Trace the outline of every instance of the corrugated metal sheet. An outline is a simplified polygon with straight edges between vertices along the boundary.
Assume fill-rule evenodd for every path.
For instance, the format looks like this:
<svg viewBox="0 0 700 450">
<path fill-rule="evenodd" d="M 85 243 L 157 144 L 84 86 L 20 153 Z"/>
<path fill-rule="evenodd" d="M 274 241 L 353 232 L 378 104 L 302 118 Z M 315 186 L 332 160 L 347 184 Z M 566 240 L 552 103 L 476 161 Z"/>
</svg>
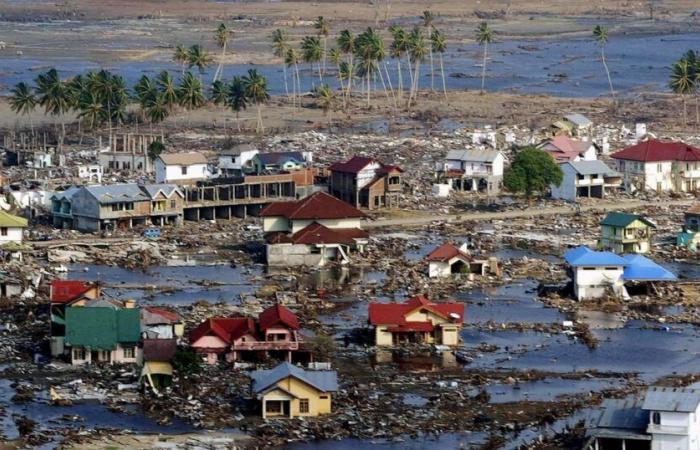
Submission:
<svg viewBox="0 0 700 450">
<path fill-rule="evenodd" d="M 481 150 L 475 149 L 473 150 L 450 150 L 445 159 L 450 160 L 457 160 L 467 162 L 493 162 L 498 156 L 500 152 L 493 150 Z"/>
<path fill-rule="evenodd" d="M 663 387 L 650 387 L 647 392 L 642 408 L 647 411 L 691 412 L 696 411 L 700 402 L 700 389 Z"/>
</svg>

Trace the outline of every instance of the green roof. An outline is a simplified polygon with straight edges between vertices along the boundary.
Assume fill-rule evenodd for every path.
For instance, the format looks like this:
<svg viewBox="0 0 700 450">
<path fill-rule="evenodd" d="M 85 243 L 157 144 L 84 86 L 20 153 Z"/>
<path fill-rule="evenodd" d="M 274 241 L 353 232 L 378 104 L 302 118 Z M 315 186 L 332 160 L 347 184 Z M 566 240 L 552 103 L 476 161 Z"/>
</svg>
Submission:
<svg viewBox="0 0 700 450">
<path fill-rule="evenodd" d="M 19 227 L 23 228 L 27 227 L 28 223 L 27 219 L 21 217 L 15 216 L 3 211 L 0 211 L 0 227 Z"/>
<path fill-rule="evenodd" d="M 650 221 L 642 216 L 633 214 L 622 213 L 618 212 L 610 212 L 600 223 L 600 225 L 604 225 L 623 228 L 628 226 L 635 221 L 638 220 L 642 222 L 651 227 L 656 228 L 655 224 Z"/>
<path fill-rule="evenodd" d="M 132 308 L 115 309 L 107 307 L 68 307 L 66 311 L 66 334 L 65 341 L 68 346 L 88 347 L 92 349 L 113 350 L 118 343 L 134 343 L 140 341 L 140 308 Z"/>
</svg>

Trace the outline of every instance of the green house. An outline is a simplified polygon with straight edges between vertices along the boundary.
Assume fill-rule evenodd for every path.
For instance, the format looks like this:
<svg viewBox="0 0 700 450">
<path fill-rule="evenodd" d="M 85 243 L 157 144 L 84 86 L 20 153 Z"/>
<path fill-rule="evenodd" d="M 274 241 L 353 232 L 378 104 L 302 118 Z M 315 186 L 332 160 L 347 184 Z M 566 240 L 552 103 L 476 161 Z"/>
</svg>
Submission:
<svg viewBox="0 0 700 450">
<path fill-rule="evenodd" d="M 140 364 L 142 360 L 142 353 L 138 345 L 141 336 L 140 315 L 140 308 L 120 308 L 96 306 L 94 307 L 72 307 L 66 308 L 65 321 L 65 345 L 70 351 L 71 362 L 75 365 L 98 362 L 111 363 L 135 363 Z"/>
<path fill-rule="evenodd" d="M 646 253 L 650 251 L 652 230 L 656 225 L 646 218 L 640 215 L 630 214 L 618 212 L 611 212 L 600 222 L 601 228 L 601 235 L 598 244 L 599 248 L 612 251 L 616 253 Z"/>
</svg>

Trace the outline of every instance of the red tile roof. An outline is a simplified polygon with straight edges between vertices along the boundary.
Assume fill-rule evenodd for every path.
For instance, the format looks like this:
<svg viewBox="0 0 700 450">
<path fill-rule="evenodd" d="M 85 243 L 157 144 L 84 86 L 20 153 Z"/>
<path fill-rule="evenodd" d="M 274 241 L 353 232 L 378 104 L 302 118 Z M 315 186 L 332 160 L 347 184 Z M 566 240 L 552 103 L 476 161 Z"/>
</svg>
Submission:
<svg viewBox="0 0 700 450">
<path fill-rule="evenodd" d="M 291 239 L 294 244 L 342 244 L 351 245 L 355 243 L 353 238 L 358 237 L 367 237 L 368 233 L 358 229 L 330 229 L 316 222 L 314 222 L 296 233 L 292 235 Z"/>
<path fill-rule="evenodd" d="M 258 320 L 260 329 L 263 333 L 269 328 L 281 325 L 292 330 L 299 330 L 299 325 L 297 316 L 287 308 L 280 304 L 277 304 L 263 311 L 259 316 Z"/>
<path fill-rule="evenodd" d="M 445 262 L 457 256 L 461 256 L 467 259 L 471 258 L 469 254 L 462 251 L 454 245 L 449 243 L 445 243 L 431 252 L 430 254 L 426 256 L 426 260 L 429 261 Z"/>
<path fill-rule="evenodd" d="M 195 342 L 201 338 L 208 335 L 213 335 L 218 337 L 226 343 L 230 343 L 247 333 L 255 333 L 255 324 L 252 318 L 240 317 L 223 318 L 219 317 L 214 317 L 206 320 L 189 333 L 190 344 Z"/>
<path fill-rule="evenodd" d="M 50 287 L 50 299 L 51 303 L 55 303 L 66 304 L 78 298 L 94 287 L 95 283 L 79 280 L 52 280 Z"/>
<path fill-rule="evenodd" d="M 380 162 L 372 158 L 365 157 L 359 156 L 354 156 L 349 160 L 344 162 L 340 162 L 332 164 L 329 168 L 330 171 L 350 173 L 357 173 L 364 169 L 368 165 L 374 162 L 381 164 Z"/>
<path fill-rule="evenodd" d="M 318 220 L 329 219 L 362 218 L 367 216 L 351 205 L 323 192 L 317 192 L 297 202 L 275 202 L 271 203 L 261 210 L 260 217 L 271 217 L 280 216 L 288 219 L 301 220 Z"/>
<path fill-rule="evenodd" d="M 413 311 L 419 308 L 424 308 L 440 316 L 454 320 L 459 323 L 463 323 L 464 313 L 464 305 L 460 303 L 434 303 L 422 296 L 418 296 L 410 299 L 405 303 L 400 304 L 392 303 L 369 303 L 369 322 L 373 325 L 383 325 L 406 326 L 413 322 L 407 322 L 405 317 Z M 459 317 L 454 319 L 453 314 Z"/>
<path fill-rule="evenodd" d="M 647 162 L 668 161 L 700 161 L 700 150 L 682 142 L 665 142 L 654 139 L 650 139 L 615 153 L 610 157 L 617 159 Z"/>
</svg>

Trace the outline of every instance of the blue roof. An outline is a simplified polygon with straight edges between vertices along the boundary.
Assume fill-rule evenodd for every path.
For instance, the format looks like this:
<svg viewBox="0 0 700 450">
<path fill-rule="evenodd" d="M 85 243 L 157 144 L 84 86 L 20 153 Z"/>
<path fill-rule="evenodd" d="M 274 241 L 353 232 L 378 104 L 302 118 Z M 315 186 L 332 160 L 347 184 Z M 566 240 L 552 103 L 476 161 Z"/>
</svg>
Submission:
<svg viewBox="0 0 700 450">
<path fill-rule="evenodd" d="M 580 246 L 565 253 L 564 258 L 570 266 L 624 266 L 628 263 L 620 256 L 611 252 L 604 252 L 594 251 L 589 248 L 584 246 Z"/>
<path fill-rule="evenodd" d="M 264 391 L 278 382 L 291 376 L 323 392 L 333 392 L 338 390 L 337 373 L 334 371 L 308 371 L 286 362 L 284 362 L 272 369 L 268 370 L 259 370 L 251 372 L 252 384 L 253 390 L 256 394 Z"/>
<path fill-rule="evenodd" d="M 623 257 L 626 262 L 626 266 L 623 273 L 623 280 L 640 281 L 675 281 L 677 278 L 673 273 L 646 257 L 636 254 L 630 254 Z"/>
<path fill-rule="evenodd" d="M 94 185 L 82 186 L 86 190 L 102 204 L 106 204 L 122 202 L 149 201 L 150 199 L 141 189 L 137 184 L 129 183 L 123 183 L 125 184 L 101 185 Z"/>
</svg>

